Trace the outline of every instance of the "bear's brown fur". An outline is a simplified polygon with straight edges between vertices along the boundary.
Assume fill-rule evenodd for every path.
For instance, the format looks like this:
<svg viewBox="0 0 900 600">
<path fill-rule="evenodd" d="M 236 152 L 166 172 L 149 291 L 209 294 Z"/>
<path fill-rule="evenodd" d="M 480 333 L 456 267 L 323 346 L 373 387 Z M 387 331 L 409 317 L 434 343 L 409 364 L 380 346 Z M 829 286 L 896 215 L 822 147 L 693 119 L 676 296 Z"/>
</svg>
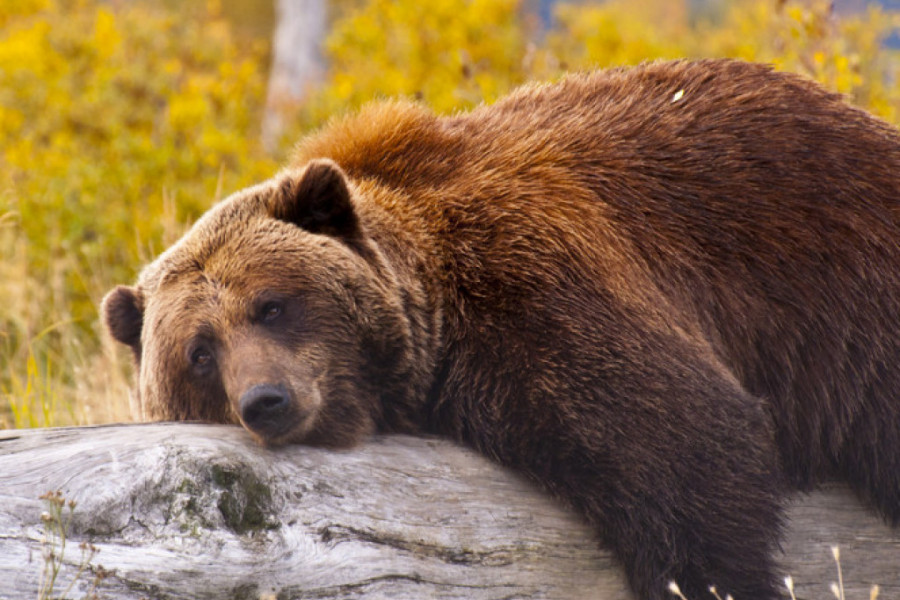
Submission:
<svg viewBox="0 0 900 600">
<path fill-rule="evenodd" d="M 242 422 L 262 442 L 348 445 L 375 431 L 439 432 L 532 476 L 583 513 L 621 560 L 639 597 L 660 599 L 673 578 L 691 598 L 703 598 L 710 583 L 740 599 L 777 597 L 772 551 L 777 546 L 783 502 L 789 486 L 806 490 L 826 477 L 841 476 L 895 525 L 900 513 L 900 134 L 804 78 L 730 60 L 663 63 L 568 77 L 554 85 L 525 87 L 493 105 L 447 118 L 403 102 L 375 104 L 330 125 L 301 144 L 292 168 L 215 206 L 185 237 L 144 270 L 135 288 L 118 287 L 103 302 L 110 333 L 135 351 L 138 396 L 146 418 Z"/>
</svg>

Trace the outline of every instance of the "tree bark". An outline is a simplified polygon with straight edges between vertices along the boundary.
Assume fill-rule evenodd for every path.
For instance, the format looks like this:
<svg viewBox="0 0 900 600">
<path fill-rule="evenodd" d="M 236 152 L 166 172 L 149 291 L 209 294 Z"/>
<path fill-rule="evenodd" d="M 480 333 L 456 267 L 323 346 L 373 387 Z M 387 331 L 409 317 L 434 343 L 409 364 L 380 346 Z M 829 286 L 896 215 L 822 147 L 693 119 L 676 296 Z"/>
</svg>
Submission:
<svg viewBox="0 0 900 600">
<path fill-rule="evenodd" d="M 76 501 L 57 589 L 59 595 L 71 579 L 80 558 L 79 542 L 92 542 L 100 551 L 92 561 L 116 572 L 100 583 L 99 597 L 116 599 L 387 598 L 501 599 L 505 598 L 630 600 L 621 570 L 580 518 L 525 480 L 448 441 L 397 436 L 377 438 L 357 449 L 338 451 L 295 446 L 270 450 L 255 444 L 241 428 L 180 423 L 0 432 L 0 599 L 35 598 L 42 571 L 44 492 L 61 490 L 66 499 Z M 840 485 L 807 496 L 798 496 L 790 509 L 783 564 L 795 581 L 797 598 L 827 598 L 838 573 L 829 547 L 840 544 L 846 598 L 867 599 L 872 583 L 881 585 L 881 598 L 900 598 L 900 537 Z M 68 597 L 82 598 L 92 577 L 83 575 Z"/>
</svg>

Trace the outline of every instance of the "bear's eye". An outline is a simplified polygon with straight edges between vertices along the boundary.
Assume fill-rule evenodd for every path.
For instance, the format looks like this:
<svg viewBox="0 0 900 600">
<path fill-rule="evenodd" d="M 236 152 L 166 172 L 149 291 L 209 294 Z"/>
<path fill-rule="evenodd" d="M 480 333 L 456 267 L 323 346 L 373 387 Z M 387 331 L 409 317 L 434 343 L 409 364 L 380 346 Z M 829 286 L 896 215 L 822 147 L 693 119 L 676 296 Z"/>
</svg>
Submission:
<svg viewBox="0 0 900 600">
<path fill-rule="evenodd" d="M 212 353 L 205 347 L 201 346 L 193 350 L 190 355 L 191 365 L 198 369 L 203 370 L 211 366 L 213 359 Z"/>
<path fill-rule="evenodd" d="M 280 317 L 283 312 L 283 307 L 282 303 L 275 301 L 271 301 L 264 304 L 260 312 L 260 318 L 263 323 L 271 323 Z"/>
</svg>

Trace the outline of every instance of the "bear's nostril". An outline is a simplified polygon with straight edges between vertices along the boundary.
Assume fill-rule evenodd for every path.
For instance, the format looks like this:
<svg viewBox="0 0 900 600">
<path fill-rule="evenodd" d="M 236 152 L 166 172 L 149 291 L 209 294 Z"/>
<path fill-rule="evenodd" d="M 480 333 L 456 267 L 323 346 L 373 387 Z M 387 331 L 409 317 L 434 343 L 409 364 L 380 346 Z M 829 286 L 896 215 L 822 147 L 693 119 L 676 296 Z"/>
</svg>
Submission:
<svg viewBox="0 0 900 600">
<path fill-rule="evenodd" d="M 289 392 L 282 386 L 266 384 L 250 387 L 240 398 L 239 405 L 242 420 L 249 428 L 262 433 L 275 433 L 286 425 L 285 419 L 290 409 L 291 404 Z"/>
<path fill-rule="evenodd" d="M 267 395 L 257 400 L 257 405 L 261 405 L 261 409 L 264 411 L 276 410 L 280 405 L 284 403 L 286 399 L 282 396 L 271 396 Z"/>
</svg>

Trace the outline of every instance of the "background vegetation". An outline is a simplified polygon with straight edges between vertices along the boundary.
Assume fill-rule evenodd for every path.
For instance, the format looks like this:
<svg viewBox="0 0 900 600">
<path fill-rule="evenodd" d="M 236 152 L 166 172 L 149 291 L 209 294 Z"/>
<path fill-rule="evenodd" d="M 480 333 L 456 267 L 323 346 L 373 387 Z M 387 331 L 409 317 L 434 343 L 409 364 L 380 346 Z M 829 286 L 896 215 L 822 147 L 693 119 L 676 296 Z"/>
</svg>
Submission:
<svg viewBox="0 0 900 600">
<path fill-rule="evenodd" d="M 492 101 L 527 79 L 552 79 L 569 70 L 629 64 L 656 58 L 727 56 L 774 63 L 778 68 L 807 74 L 889 121 L 900 122 L 900 57 L 881 43 L 900 23 L 899 15 L 875 9 L 839 19 L 824 1 L 724 0 L 715 11 L 691 12 L 685 0 L 613 0 L 600 4 L 560 4 L 549 28 L 518 0 L 364 0 L 333 2 L 332 28 L 326 43 L 327 81 L 292 112 L 292 126 L 280 151 L 268 156 L 258 144 L 268 61 L 268 32 L 259 27 L 234 27 L 216 2 L 192 4 L 87 0 L 4 0 L 0 5 L 0 428 L 96 423 L 127 419 L 128 356 L 101 333 L 96 305 L 113 284 L 132 281 L 141 265 L 178 237 L 192 220 L 223 195 L 271 175 L 295 136 L 376 96 L 412 95 L 445 113 Z"/>
</svg>

